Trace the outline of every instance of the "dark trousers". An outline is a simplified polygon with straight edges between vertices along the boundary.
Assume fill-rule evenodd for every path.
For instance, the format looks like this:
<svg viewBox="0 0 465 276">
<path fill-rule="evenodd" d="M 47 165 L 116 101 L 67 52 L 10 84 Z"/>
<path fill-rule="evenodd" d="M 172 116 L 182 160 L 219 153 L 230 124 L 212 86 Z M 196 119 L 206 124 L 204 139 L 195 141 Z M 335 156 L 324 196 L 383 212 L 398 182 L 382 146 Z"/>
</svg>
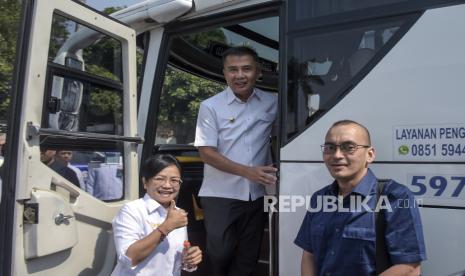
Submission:
<svg viewBox="0 0 465 276">
<path fill-rule="evenodd" d="M 257 264 L 264 228 L 266 216 L 263 210 L 263 197 L 253 201 L 244 201 L 232 199 L 212 197 L 201 197 L 201 203 L 204 211 L 205 225 L 207 236 L 207 247 L 206 252 L 210 260 L 216 275 L 235 276 L 248 276 L 252 274 Z"/>
</svg>

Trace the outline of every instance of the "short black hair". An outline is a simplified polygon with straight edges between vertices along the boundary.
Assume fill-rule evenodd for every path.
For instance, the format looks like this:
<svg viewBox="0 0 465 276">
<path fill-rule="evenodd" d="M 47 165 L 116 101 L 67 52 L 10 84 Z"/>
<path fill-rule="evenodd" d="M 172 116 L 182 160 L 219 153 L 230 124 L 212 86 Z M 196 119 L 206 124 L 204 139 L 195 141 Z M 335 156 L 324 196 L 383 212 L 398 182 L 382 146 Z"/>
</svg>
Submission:
<svg viewBox="0 0 465 276">
<path fill-rule="evenodd" d="M 244 46 L 234 46 L 236 47 L 231 47 L 224 51 L 222 55 L 222 61 L 224 66 L 225 62 L 225 61 L 228 56 L 242 56 L 247 55 L 252 56 L 255 62 L 258 63 L 258 55 L 256 51 L 250 47 Z"/>
<path fill-rule="evenodd" d="M 173 156 L 169 154 L 158 154 L 149 158 L 144 161 L 141 167 L 141 177 L 142 177 L 147 180 L 155 176 L 159 173 L 164 169 L 168 167 L 173 165 L 177 167 L 181 173 L 181 167 L 177 159 Z"/>
<path fill-rule="evenodd" d="M 371 139 L 369 131 L 365 126 L 355 121 L 347 119 L 343 119 L 345 120 L 340 120 L 335 122 L 329 129 L 328 131 L 337 126 L 346 125 L 356 125 L 360 127 L 365 133 L 367 137 L 368 146 L 369 144 L 371 147 Z"/>
</svg>

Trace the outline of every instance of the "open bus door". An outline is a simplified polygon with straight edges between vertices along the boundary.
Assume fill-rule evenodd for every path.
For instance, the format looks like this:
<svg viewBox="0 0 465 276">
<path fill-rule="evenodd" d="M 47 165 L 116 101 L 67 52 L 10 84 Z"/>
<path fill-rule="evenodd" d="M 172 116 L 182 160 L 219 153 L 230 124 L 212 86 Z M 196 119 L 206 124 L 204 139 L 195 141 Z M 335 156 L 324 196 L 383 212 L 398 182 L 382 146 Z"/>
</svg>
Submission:
<svg viewBox="0 0 465 276">
<path fill-rule="evenodd" d="M 23 32 L 18 55 L 21 61 L 17 67 L 17 78 L 15 82 L 13 128 L 8 138 L 11 159 L 6 162 L 7 178 L 2 180 L 5 186 L 2 203 L 2 245 L 2 275 L 110 275 L 115 262 L 115 254 L 110 221 L 125 201 L 138 198 L 138 188 L 137 145 L 143 141 L 136 134 L 136 34 L 134 30 L 118 21 L 90 9 L 83 4 L 67 0 L 38 0 L 34 1 L 24 1 Z M 84 175 L 94 173 L 106 166 L 113 169 L 114 187 L 117 191 L 110 197 L 100 197 L 90 192 L 88 181 L 73 183 L 46 164 L 44 158 L 45 154 L 62 149 L 73 151 L 75 165 Z M 113 64 L 96 64 L 103 51 L 98 43 L 110 45 Z M 81 30 L 80 41 L 72 34 Z"/>
</svg>

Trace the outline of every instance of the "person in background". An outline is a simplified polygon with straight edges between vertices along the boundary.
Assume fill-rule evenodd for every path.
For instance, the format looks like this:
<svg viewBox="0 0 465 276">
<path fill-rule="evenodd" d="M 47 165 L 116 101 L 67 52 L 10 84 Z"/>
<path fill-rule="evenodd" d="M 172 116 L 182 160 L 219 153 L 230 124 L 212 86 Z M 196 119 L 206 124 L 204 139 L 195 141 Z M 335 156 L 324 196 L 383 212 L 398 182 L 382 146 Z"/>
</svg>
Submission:
<svg viewBox="0 0 465 276">
<path fill-rule="evenodd" d="M 79 179 L 78 178 L 76 174 L 72 169 L 68 168 L 66 164 L 56 159 L 56 150 L 52 150 L 41 147 L 40 152 L 41 152 L 40 157 L 41 161 L 53 170 L 78 187 L 80 187 Z"/>
<path fill-rule="evenodd" d="M 168 136 L 166 140 L 166 144 L 177 144 L 177 141 L 174 130 L 172 130 L 172 129 L 168 131 Z"/>
<path fill-rule="evenodd" d="M 123 174 L 122 165 L 117 163 L 90 163 L 88 169 L 88 176 L 86 186 L 86 191 L 90 194 L 99 199 L 104 200 L 110 200 L 121 199 L 123 195 Z"/>
<path fill-rule="evenodd" d="M 333 124 L 327 132 L 322 149 L 324 162 L 331 175 L 335 179 L 333 183 L 316 192 L 312 196 L 310 204 L 311 209 L 307 212 L 294 243 L 303 249 L 301 264 L 301 276 L 326 275 L 379 275 L 420 275 L 420 262 L 426 259 L 424 240 L 419 211 L 413 195 L 407 187 L 391 180 L 381 186 L 377 178 L 367 166 L 375 160 L 375 153 L 367 128 L 357 122 L 349 120 L 342 120 Z M 322 208 L 317 208 L 317 201 L 333 197 L 335 203 L 342 198 L 343 210 L 326 211 Z M 357 202 L 356 196 L 359 202 L 367 200 L 368 209 L 353 207 L 353 201 Z M 383 219 L 385 226 L 382 228 L 378 227 L 379 219 Z M 378 210 L 376 206 L 385 206 Z M 378 211 L 383 212 L 375 216 Z"/>
<path fill-rule="evenodd" d="M 257 264 L 265 224 L 264 204 L 265 186 L 275 185 L 277 169 L 272 166 L 270 141 L 271 131 L 277 112 L 277 96 L 254 87 L 261 74 L 257 54 L 253 49 L 246 47 L 231 47 L 223 53 L 223 73 L 228 86 L 225 90 L 201 103 L 197 121 L 196 136 L 194 145 L 199 149 L 200 156 L 205 164 L 203 181 L 199 194 L 204 212 L 207 237 L 207 252 L 216 275 L 241 276 L 248 276 L 252 274 Z"/>
<path fill-rule="evenodd" d="M 202 259 L 202 253 L 198 246 L 190 247 L 184 257 L 182 253 L 184 240 L 187 240 L 187 213 L 175 206 L 175 200 L 179 192 L 181 183 L 181 168 L 178 162 L 173 156 L 164 154 L 149 158 L 141 165 L 141 177 L 146 193 L 144 197 L 125 204 L 118 213 L 112 222 L 113 228 L 115 245 L 117 253 L 117 264 L 111 276 L 141 275 L 172 276 L 180 276 L 181 264 L 186 263 L 192 266 L 199 264 Z"/>
<path fill-rule="evenodd" d="M 65 149 L 61 150 L 57 150 L 56 153 L 55 158 L 63 163 L 67 165 L 68 168 L 72 169 L 75 173 L 79 181 L 80 187 L 85 187 L 85 185 L 82 171 L 78 168 L 72 165 L 71 162 L 73 156 L 73 152 L 69 150 L 63 150 Z"/>
</svg>

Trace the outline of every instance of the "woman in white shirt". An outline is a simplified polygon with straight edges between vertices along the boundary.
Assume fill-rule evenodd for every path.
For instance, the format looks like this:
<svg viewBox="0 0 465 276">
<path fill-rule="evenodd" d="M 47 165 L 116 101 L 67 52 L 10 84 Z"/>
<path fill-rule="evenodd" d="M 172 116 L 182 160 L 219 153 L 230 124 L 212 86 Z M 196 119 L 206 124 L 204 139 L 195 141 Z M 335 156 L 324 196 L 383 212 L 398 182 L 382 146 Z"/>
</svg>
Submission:
<svg viewBox="0 0 465 276">
<path fill-rule="evenodd" d="M 169 276 L 180 276 L 182 262 L 194 266 L 200 263 L 202 259 L 202 253 L 198 246 L 190 247 L 185 257 L 182 257 L 183 243 L 187 238 L 187 213 L 183 210 L 176 207 L 174 201 L 179 192 L 181 182 L 180 165 L 172 155 L 157 155 L 146 160 L 141 166 L 141 176 L 146 192 L 144 197 L 125 204 L 121 209 L 113 221 L 114 237 L 118 260 L 112 275 L 146 275 Z"/>
</svg>

